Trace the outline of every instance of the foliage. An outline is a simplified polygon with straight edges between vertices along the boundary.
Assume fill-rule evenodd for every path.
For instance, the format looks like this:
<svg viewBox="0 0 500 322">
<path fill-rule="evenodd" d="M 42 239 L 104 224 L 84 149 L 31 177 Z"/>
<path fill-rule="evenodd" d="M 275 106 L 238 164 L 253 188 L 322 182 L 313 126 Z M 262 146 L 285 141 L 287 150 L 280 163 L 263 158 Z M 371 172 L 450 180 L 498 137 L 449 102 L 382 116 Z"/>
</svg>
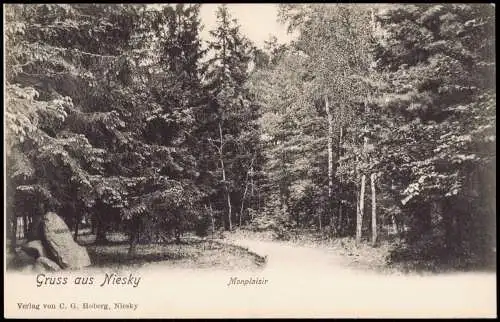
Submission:
<svg viewBox="0 0 500 322">
<path fill-rule="evenodd" d="M 228 215 L 221 219 L 229 229 L 232 225 L 233 215 L 232 208 L 239 209 L 239 218 L 242 223 L 246 196 L 250 182 L 249 174 L 258 170 L 257 162 L 253 162 L 259 157 L 259 136 L 257 120 L 258 115 L 257 106 L 246 85 L 249 74 L 249 65 L 253 56 L 251 43 L 241 33 L 236 20 L 232 18 L 226 6 L 222 4 L 217 11 L 217 25 L 215 29 L 210 31 L 211 39 L 207 44 L 211 56 L 206 63 L 204 78 L 204 87 L 207 93 L 207 105 L 198 115 L 200 127 L 197 135 L 203 138 L 202 153 L 202 175 L 205 179 L 204 185 L 210 186 L 206 196 L 214 203 L 217 210 L 225 209 Z"/>
<path fill-rule="evenodd" d="M 479 253 L 487 250 L 492 239 L 480 237 L 483 233 L 491 236 L 487 228 L 492 219 L 491 209 L 485 202 L 492 192 L 491 180 L 483 176 L 491 171 L 495 156 L 495 96 L 491 70 L 494 65 L 493 46 L 494 11 L 487 6 L 463 5 L 411 5 L 384 11 L 378 17 L 387 33 L 374 50 L 377 67 L 383 81 L 372 103 L 378 122 L 370 129 L 376 135 L 379 150 L 377 166 L 384 175 L 404 210 L 410 218 L 411 233 L 414 238 L 427 234 L 442 241 L 440 247 L 464 255 L 468 252 Z M 423 210 L 422 204 L 435 204 L 438 209 L 434 215 L 430 210 Z M 438 222 L 427 227 L 425 222 L 433 220 Z"/>
<path fill-rule="evenodd" d="M 108 226 L 113 222 L 132 221 L 146 214 L 148 219 L 182 217 L 178 209 L 191 208 L 195 192 L 191 192 L 189 178 L 195 171 L 189 168 L 192 158 L 185 155 L 178 137 L 168 136 L 159 125 L 155 130 L 164 133 L 164 138 L 152 139 L 151 126 L 160 120 L 168 120 L 178 126 L 180 133 L 192 124 L 187 116 L 171 110 L 168 94 L 159 92 L 158 75 L 147 75 L 146 79 L 131 76 L 144 71 L 144 65 L 150 63 L 144 53 L 151 45 L 145 39 L 170 21 L 162 21 L 156 30 L 144 23 L 147 18 L 155 15 L 140 5 L 84 5 L 53 5 L 11 6 L 11 24 L 18 27 L 9 29 L 9 65 L 7 120 L 9 151 L 13 151 L 11 166 L 14 185 L 33 184 L 43 186 L 59 203 L 64 217 L 71 222 L 87 211 L 95 213 L 98 224 Z M 159 75 L 164 78 L 178 70 L 164 69 Z M 177 108 L 183 112 L 183 105 Z"/>
</svg>

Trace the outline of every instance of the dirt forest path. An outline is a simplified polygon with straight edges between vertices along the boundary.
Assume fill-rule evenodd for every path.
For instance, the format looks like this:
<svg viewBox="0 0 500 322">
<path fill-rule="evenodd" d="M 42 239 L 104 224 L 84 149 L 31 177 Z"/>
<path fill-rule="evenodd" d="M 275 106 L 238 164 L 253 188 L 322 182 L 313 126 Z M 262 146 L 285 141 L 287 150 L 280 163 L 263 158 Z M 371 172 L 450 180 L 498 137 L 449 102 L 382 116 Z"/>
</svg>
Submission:
<svg viewBox="0 0 500 322">
<path fill-rule="evenodd" d="M 266 271 L 282 271 L 284 270 L 297 273 L 312 272 L 316 270 L 325 270 L 325 268 L 331 271 L 337 271 L 341 273 L 348 273 L 353 271 L 346 268 L 346 259 L 332 251 L 325 249 L 320 249 L 308 247 L 301 247 L 273 241 L 264 241 L 247 238 L 229 238 L 228 242 L 232 244 L 247 248 L 252 251 L 262 256 L 267 256 Z"/>
</svg>

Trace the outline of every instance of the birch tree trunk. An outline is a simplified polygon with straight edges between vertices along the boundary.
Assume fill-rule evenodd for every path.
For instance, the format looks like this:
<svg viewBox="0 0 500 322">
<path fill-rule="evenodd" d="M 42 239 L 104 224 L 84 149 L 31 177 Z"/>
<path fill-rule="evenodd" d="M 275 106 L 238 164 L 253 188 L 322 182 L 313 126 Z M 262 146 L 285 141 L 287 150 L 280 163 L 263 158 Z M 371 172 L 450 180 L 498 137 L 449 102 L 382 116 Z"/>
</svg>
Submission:
<svg viewBox="0 0 500 322">
<path fill-rule="evenodd" d="M 338 220 L 338 227 L 337 229 L 340 234 L 342 234 L 344 230 L 343 223 L 342 195 L 342 190 L 343 184 L 342 179 L 342 175 L 340 175 L 339 180 L 340 185 L 339 186 L 338 210 L 339 217 Z M 341 150 L 342 148 L 343 130 L 342 126 L 340 126 L 339 145 L 338 144 L 339 158 L 338 166 L 340 167 L 340 158 L 342 155 Z"/>
<path fill-rule="evenodd" d="M 365 187 L 366 175 L 363 174 L 361 180 L 361 184 L 359 198 L 359 207 L 357 215 L 356 232 L 356 242 L 358 245 L 361 241 L 362 233 L 362 225 L 364 210 L 364 199 Z"/>
<path fill-rule="evenodd" d="M 375 246 L 377 242 L 378 235 L 377 226 L 376 205 L 376 193 L 375 186 L 376 174 L 372 172 L 371 177 L 371 181 L 372 201 L 372 246 Z"/>
<path fill-rule="evenodd" d="M 331 205 L 332 200 L 333 196 L 333 116 L 331 112 L 328 98 L 325 94 L 324 100 L 325 98 L 325 110 L 327 115 L 328 123 L 328 182 L 328 204 Z M 330 224 L 332 229 L 335 230 L 335 221 L 334 214 L 330 206 L 329 208 L 331 212 L 331 219 Z M 320 230 L 321 228 L 321 218 L 320 220 Z"/>
<path fill-rule="evenodd" d="M 361 237 L 362 217 L 360 215 L 360 204 L 359 206 L 360 200 L 360 186 L 357 182 L 356 185 L 356 236 L 355 240 L 357 245 L 360 241 Z M 356 181 L 357 181 L 359 177 L 358 168 L 359 157 L 357 155 L 355 158 L 355 171 Z"/>
<path fill-rule="evenodd" d="M 254 188 L 255 190 L 254 183 L 254 170 L 253 165 L 252 163 L 251 169 L 251 173 L 250 177 L 251 185 L 250 183 L 251 189 L 251 198 L 255 197 L 254 196 Z"/>
<path fill-rule="evenodd" d="M 359 200 L 359 212 L 357 217 L 356 238 L 356 244 L 359 244 L 361 242 L 362 232 L 362 224 L 364 213 L 364 197 L 365 189 L 366 175 L 362 174 Z M 368 142 L 368 138 L 366 136 L 366 127 L 365 125 L 364 132 L 364 139 L 362 151 L 362 156 L 363 154 L 362 161 L 363 161 L 366 151 Z M 366 99 L 364 103 L 365 113 L 367 113 L 367 103 Z"/>
<path fill-rule="evenodd" d="M 226 175 L 224 166 L 224 162 L 222 158 L 221 157 L 220 163 L 221 161 L 222 173 L 222 178 L 224 183 L 226 194 L 227 203 L 228 207 L 228 219 L 229 229 L 231 232 L 232 228 L 232 208 L 231 199 L 229 191 L 226 180 Z"/>
<path fill-rule="evenodd" d="M 377 224 L 376 205 L 376 190 L 375 186 L 376 174 L 372 172 L 371 176 L 371 180 L 372 200 L 372 246 L 375 246 L 377 244 L 378 232 Z M 373 8 L 371 8 L 371 22 L 372 32 L 373 36 L 376 36 L 377 31 L 377 27 L 375 17 L 375 12 Z M 365 146 L 366 144 L 366 139 L 365 141 Z"/>
<path fill-rule="evenodd" d="M 221 123 L 219 121 L 220 146 L 219 150 L 219 154 L 222 173 L 222 178 L 226 193 L 226 197 L 228 206 L 228 218 L 229 230 L 232 231 L 232 208 L 230 195 L 227 182 L 226 179 L 226 175 L 224 162 L 223 155 L 223 136 Z"/>
<path fill-rule="evenodd" d="M 325 96 L 325 109 L 328 119 L 328 175 L 328 194 L 329 198 L 332 198 L 333 192 L 333 117 L 331 113 L 328 98 L 329 97 Z"/>
<path fill-rule="evenodd" d="M 242 199 L 241 204 L 241 206 L 239 218 L 239 225 L 241 228 L 242 224 L 242 219 L 244 211 L 244 203 L 248 189 L 248 182 L 245 186 L 245 188 Z"/>
</svg>

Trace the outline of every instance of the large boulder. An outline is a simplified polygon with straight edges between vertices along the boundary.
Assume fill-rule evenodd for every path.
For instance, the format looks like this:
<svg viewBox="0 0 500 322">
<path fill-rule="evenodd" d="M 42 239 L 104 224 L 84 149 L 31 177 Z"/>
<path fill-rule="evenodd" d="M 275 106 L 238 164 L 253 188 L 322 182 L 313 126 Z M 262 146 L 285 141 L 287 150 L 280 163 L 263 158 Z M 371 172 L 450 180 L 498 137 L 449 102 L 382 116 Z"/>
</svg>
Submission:
<svg viewBox="0 0 500 322">
<path fill-rule="evenodd" d="M 91 262 L 88 254 L 86 248 L 79 245 L 74 241 L 71 232 L 66 224 L 56 213 L 48 212 L 43 219 L 43 235 L 46 246 L 46 249 L 50 259 L 56 262 L 61 268 L 65 269 L 70 268 L 70 269 L 79 268 L 91 265 Z"/>
<path fill-rule="evenodd" d="M 42 243 L 42 241 L 38 240 L 34 240 L 21 245 L 21 249 L 31 256 L 35 258 L 36 259 L 39 257 L 47 257 L 47 253 Z"/>
<path fill-rule="evenodd" d="M 34 265 L 33 266 L 33 270 L 37 272 L 51 272 L 60 271 L 61 267 L 55 262 L 46 257 L 38 257 Z"/>
</svg>

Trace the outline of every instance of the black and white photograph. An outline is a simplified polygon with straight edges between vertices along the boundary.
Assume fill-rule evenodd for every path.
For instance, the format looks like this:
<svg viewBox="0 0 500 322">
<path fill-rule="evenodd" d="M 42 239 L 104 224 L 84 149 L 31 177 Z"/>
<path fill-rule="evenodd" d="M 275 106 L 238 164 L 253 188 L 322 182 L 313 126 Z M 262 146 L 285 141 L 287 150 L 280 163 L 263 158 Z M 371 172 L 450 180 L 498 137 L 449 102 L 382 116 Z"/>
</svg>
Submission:
<svg viewBox="0 0 500 322">
<path fill-rule="evenodd" d="M 495 5 L 491 3 L 253 3 L 71 3 L 3 4 L 4 72 L 4 318 L 497 318 L 496 261 L 496 89 Z"/>
</svg>

